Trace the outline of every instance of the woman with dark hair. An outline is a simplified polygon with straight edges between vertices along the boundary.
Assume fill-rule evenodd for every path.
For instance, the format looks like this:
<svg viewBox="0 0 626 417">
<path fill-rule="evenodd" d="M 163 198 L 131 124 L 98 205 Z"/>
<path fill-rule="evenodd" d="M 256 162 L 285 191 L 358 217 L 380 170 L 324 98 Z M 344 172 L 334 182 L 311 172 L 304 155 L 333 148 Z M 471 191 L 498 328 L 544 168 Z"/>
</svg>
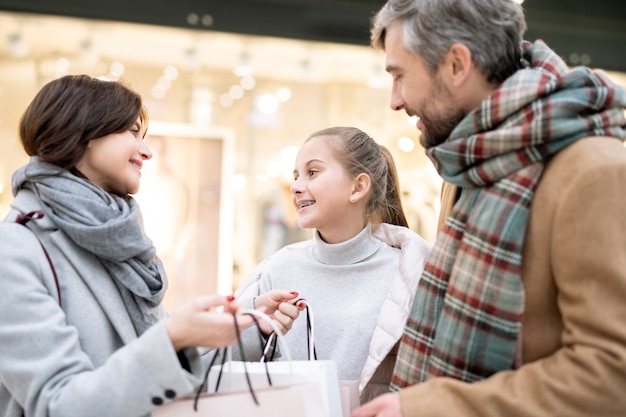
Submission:
<svg viewBox="0 0 626 417">
<path fill-rule="evenodd" d="M 45 85 L 30 104 L 22 118 L 19 131 L 23 147 L 31 157 L 28 163 L 15 172 L 12 179 L 12 210 L 0 225 L 0 283 L 3 289 L 0 296 L 0 416 L 147 416 L 153 408 L 178 396 L 192 394 L 200 382 L 202 363 L 197 347 L 216 348 L 233 343 L 237 339 L 232 316 L 216 311 L 219 306 L 225 313 L 236 313 L 239 307 L 232 296 L 211 295 L 199 297 L 168 315 L 164 311 L 161 302 L 167 287 L 166 275 L 152 242 L 144 233 L 139 207 L 131 195 L 139 190 L 142 164 L 153 156 L 143 139 L 147 128 L 148 115 L 139 95 L 118 82 L 107 82 L 83 75 L 62 77 Z M 288 290 L 263 298 L 260 302 L 286 331 L 298 313 L 295 306 L 280 301 L 295 298 Z M 251 324 L 251 317 L 238 315 L 237 321 L 243 329 Z"/>
</svg>

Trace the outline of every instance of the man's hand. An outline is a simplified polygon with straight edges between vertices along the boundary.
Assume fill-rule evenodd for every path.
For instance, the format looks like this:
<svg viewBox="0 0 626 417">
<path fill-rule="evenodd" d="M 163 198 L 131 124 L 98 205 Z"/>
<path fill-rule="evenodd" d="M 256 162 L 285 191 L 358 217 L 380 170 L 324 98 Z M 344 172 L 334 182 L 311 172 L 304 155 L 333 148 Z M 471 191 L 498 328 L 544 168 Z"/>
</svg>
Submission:
<svg viewBox="0 0 626 417">
<path fill-rule="evenodd" d="M 400 398 L 399 393 L 394 392 L 392 393 L 388 393 L 377 397 L 355 410 L 353 412 L 349 417 L 402 417 Z"/>
</svg>

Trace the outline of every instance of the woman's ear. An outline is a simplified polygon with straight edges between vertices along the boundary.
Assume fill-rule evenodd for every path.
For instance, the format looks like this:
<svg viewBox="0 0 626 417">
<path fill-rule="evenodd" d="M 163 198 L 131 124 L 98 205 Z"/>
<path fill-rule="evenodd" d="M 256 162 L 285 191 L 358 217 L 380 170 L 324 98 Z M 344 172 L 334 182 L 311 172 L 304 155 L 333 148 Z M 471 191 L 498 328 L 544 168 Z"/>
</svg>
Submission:
<svg viewBox="0 0 626 417">
<path fill-rule="evenodd" d="M 350 202 L 356 202 L 367 196 L 371 186 L 371 180 L 368 174 L 362 173 L 355 178 L 354 182 L 354 186 L 352 192 L 350 196 Z"/>
</svg>

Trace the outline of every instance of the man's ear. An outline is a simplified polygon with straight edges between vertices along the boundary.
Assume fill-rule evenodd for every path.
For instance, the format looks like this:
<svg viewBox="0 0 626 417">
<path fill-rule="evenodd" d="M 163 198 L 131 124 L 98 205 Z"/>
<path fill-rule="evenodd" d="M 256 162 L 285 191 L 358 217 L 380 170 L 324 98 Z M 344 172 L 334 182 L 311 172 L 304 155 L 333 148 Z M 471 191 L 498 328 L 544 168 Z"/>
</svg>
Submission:
<svg viewBox="0 0 626 417">
<path fill-rule="evenodd" d="M 447 70 L 446 74 L 452 86 L 457 87 L 461 86 L 468 78 L 472 70 L 473 65 L 471 52 L 467 46 L 461 43 L 453 43 L 451 46 L 445 56 L 444 61 Z"/>
<path fill-rule="evenodd" d="M 350 201 L 354 202 L 358 201 L 363 198 L 367 195 L 370 189 L 371 185 L 371 180 L 368 174 L 362 173 L 355 178 L 354 182 L 354 186 L 350 197 Z"/>
</svg>

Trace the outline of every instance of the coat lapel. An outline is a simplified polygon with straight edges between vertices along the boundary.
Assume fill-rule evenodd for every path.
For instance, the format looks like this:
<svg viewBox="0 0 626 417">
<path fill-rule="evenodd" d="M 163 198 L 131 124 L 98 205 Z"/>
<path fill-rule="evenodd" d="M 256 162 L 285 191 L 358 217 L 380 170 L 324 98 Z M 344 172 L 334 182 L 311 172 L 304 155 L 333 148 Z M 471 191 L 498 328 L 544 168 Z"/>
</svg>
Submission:
<svg viewBox="0 0 626 417">
<path fill-rule="evenodd" d="M 136 332 L 128 314 L 124 314 L 127 310 L 119 291 L 113 280 L 95 256 L 69 241 L 61 231 L 52 233 L 50 239 L 62 254 L 72 254 L 66 258 L 73 268 L 80 273 L 80 277 L 89 288 L 93 296 L 97 301 L 104 313 L 110 321 L 124 343 L 125 344 L 137 338 Z M 63 277 L 59 276 L 61 282 Z"/>
</svg>

